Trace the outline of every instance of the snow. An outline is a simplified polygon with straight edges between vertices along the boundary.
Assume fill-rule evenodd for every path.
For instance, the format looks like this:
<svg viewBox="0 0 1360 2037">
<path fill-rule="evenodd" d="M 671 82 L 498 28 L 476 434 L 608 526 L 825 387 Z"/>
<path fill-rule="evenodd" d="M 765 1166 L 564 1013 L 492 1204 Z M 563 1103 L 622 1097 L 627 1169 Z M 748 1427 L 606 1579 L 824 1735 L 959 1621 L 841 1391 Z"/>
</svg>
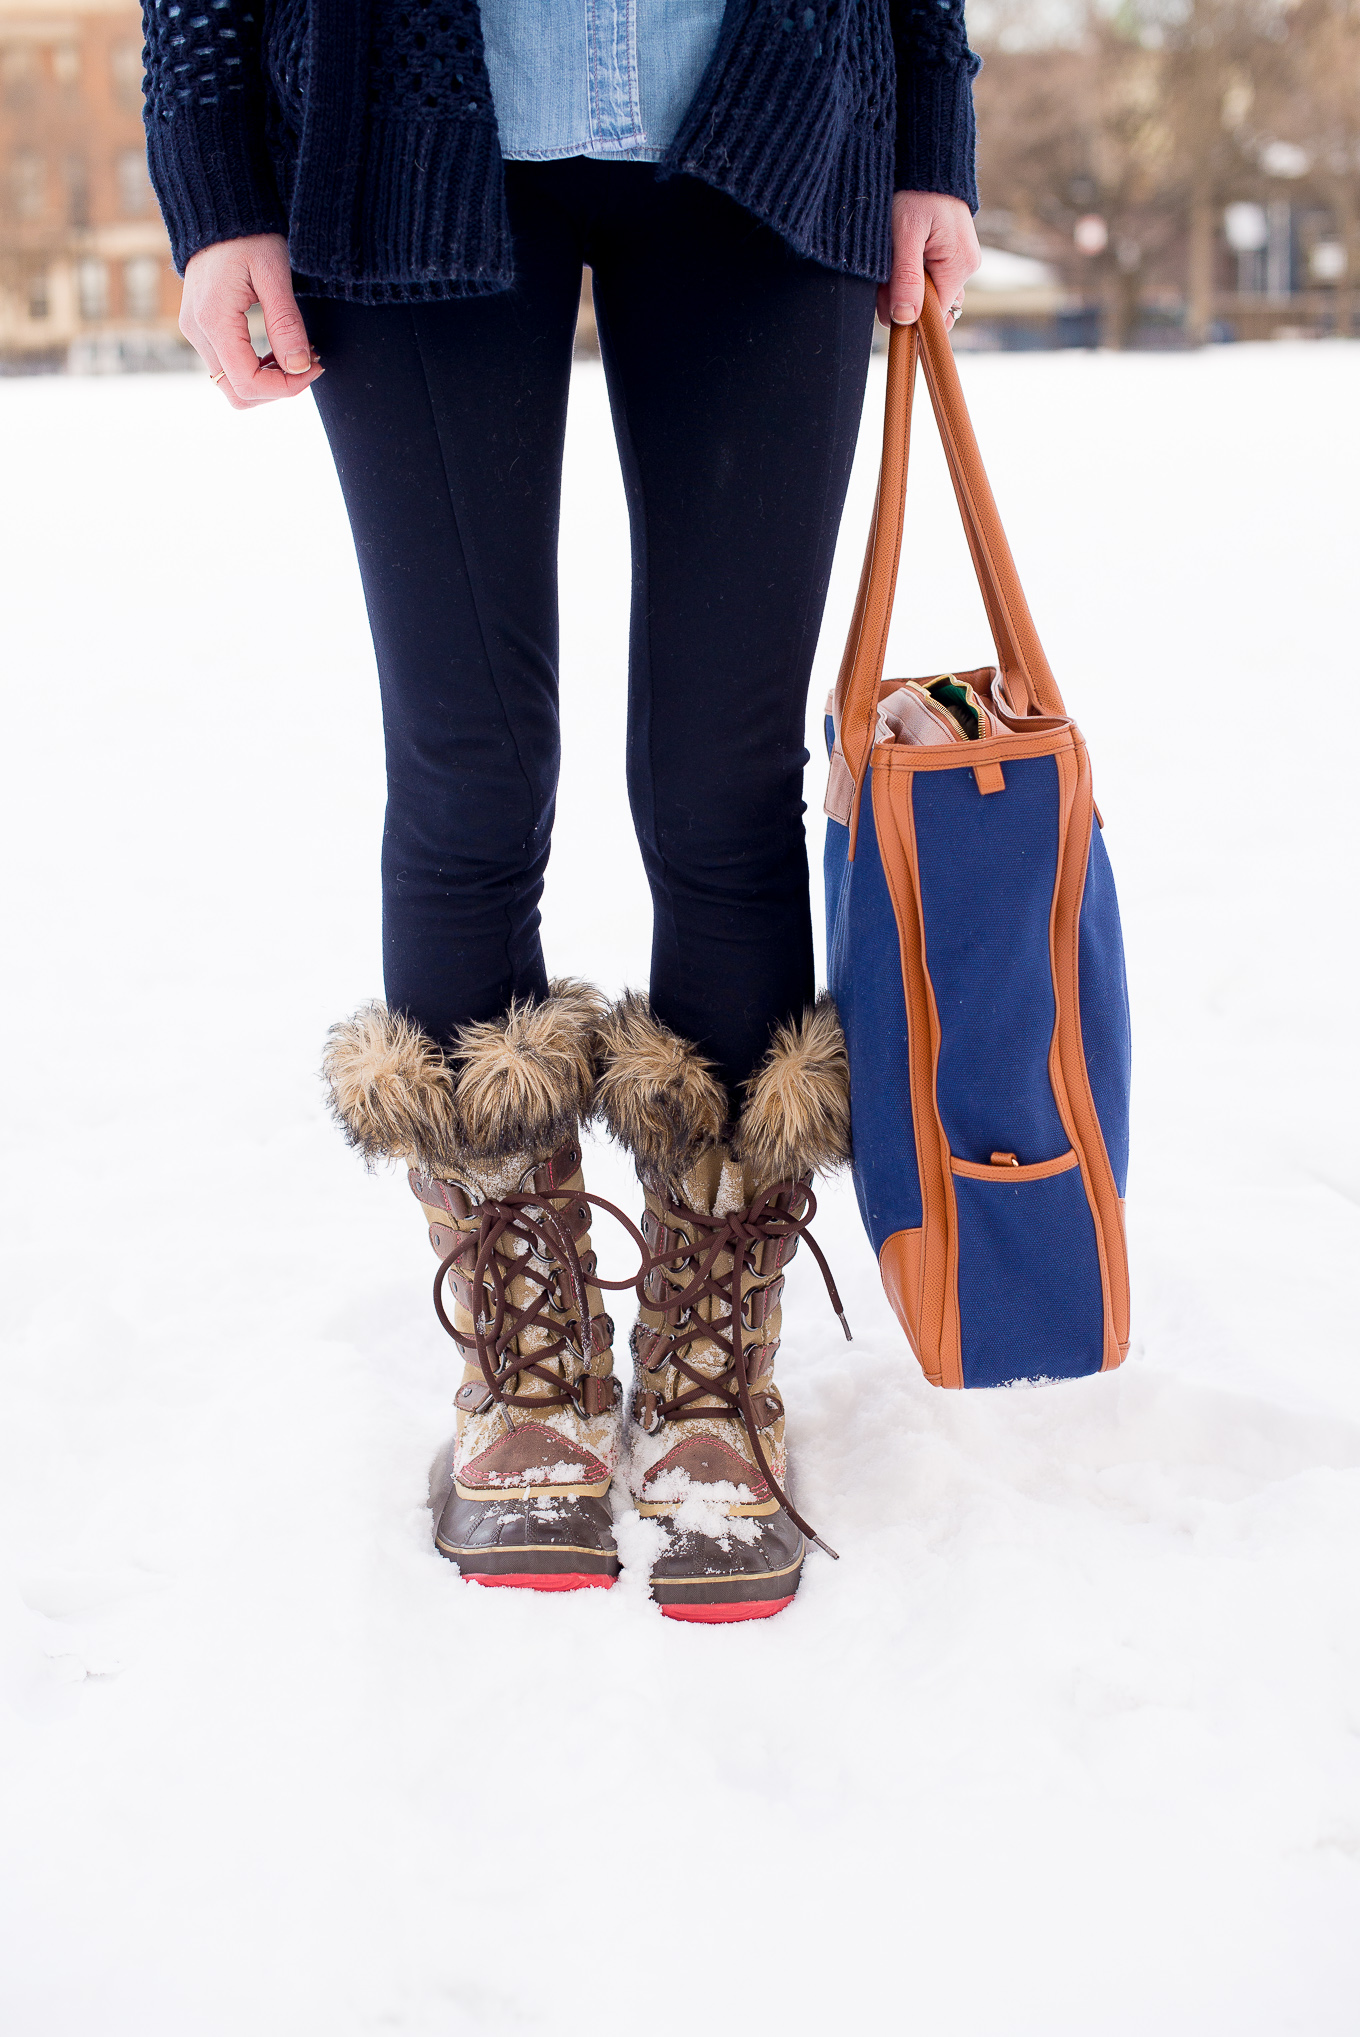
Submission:
<svg viewBox="0 0 1360 2037">
<path fill-rule="evenodd" d="M 645 1595 L 655 1523 L 620 1520 L 626 1574 L 614 1592 L 535 1596 L 467 1587 L 430 1546 L 425 1472 L 449 1432 L 456 1365 L 429 1303 L 433 1260 L 404 1180 L 366 1177 L 326 1122 L 315 1070 L 326 1025 L 377 991 L 381 738 L 359 589 L 317 419 L 305 403 L 238 418 L 200 378 L 1 382 L 6 1002 L 0 1641 L 1 2024 L 9 2037 L 525 2037 L 525 2033 L 923 2031 L 942 2037 L 1330 2037 L 1353 2031 L 1360 1972 L 1360 1390 L 1354 1304 L 1360 1162 L 1354 1094 L 1353 594 L 1360 347 L 1279 345 L 1179 356 L 969 355 L 961 370 L 1041 630 L 1088 740 L 1126 921 L 1135 1018 L 1134 1351 L 1120 1375 L 1026 1392 L 948 1396 L 925 1386 L 886 1308 L 846 1183 L 824 1186 L 817 1223 L 856 1333 L 847 1347 L 807 1253 L 791 1269 L 782 1368 L 798 1503 L 842 1557 L 812 1556 L 796 1605 L 771 1623 L 713 1628 L 663 1621 Z M 625 527 L 598 366 L 580 367 L 573 398 L 563 540 L 567 773 L 546 913 L 549 964 L 618 987 L 644 975 L 648 908 L 622 791 Z M 986 637 L 931 435 L 921 431 L 895 671 L 981 664 Z M 878 362 L 812 701 L 833 673 L 872 495 Z M 590 1186 L 631 1195 L 619 1156 L 592 1149 Z M 627 1267 L 626 1240 L 598 1235 L 605 1272 Z"/>
<path fill-rule="evenodd" d="M 971 292 L 1012 291 L 1028 288 L 1051 287 L 1057 280 L 1057 273 L 1051 265 L 1035 258 L 1004 249 L 984 245 L 980 251 L 980 266 L 967 285 Z"/>
</svg>

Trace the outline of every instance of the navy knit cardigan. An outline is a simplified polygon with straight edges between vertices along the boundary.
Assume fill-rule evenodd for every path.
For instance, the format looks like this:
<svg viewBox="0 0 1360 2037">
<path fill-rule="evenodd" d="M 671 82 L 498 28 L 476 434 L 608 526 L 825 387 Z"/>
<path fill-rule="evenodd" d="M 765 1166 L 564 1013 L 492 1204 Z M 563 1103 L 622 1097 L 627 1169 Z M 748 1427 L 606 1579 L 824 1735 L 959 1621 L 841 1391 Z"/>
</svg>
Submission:
<svg viewBox="0 0 1360 2037">
<path fill-rule="evenodd" d="M 143 0 L 148 160 L 179 270 L 201 247 L 257 232 L 286 234 L 299 285 L 320 295 L 370 302 L 420 301 L 499 291 L 514 281 L 500 151 L 476 0 Z M 969 49 L 959 0 L 729 0 L 715 52 L 660 173 L 686 172 L 729 194 L 802 253 L 833 269 L 885 281 L 891 267 L 891 195 L 894 188 L 952 193 L 975 207 L 971 81 L 979 62 Z"/>
</svg>

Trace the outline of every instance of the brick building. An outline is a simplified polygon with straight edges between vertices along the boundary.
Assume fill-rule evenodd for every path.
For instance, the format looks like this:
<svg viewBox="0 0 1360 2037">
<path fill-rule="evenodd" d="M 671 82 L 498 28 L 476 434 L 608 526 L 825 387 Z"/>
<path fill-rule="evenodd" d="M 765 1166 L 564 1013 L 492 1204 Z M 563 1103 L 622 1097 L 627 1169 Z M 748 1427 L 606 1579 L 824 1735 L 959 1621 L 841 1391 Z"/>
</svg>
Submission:
<svg viewBox="0 0 1360 2037">
<path fill-rule="evenodd" d="M 179 285 L 146 171 L 141 113 L 142 47 L 140 9 L 135 0 L 0 0 L 0 369 L 176 365 L 185 353 L 178 335 Z"/>
</svg>

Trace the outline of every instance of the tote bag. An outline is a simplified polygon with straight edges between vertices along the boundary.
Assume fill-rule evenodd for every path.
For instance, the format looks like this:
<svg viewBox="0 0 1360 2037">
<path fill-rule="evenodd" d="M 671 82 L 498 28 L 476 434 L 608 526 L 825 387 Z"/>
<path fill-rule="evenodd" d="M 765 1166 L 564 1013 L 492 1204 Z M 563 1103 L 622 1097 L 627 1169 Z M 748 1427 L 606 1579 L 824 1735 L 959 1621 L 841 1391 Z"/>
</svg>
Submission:
<svg viewBox="0 0 1360 2037">
<path fill-rule="evenodd" d="M 882 459 L 875 513 L 849 638 L 826 724 L 831 763 L 825 860 L 829 986 L 842 1020 L 849 1054 L 855 1189 L 887 1294 L 928 1379 L 941 1386 L 993 1386 L 1077 1376 L 1118 1366 L 1129 1347 L 1129 1294 L 1123 1206 L 1128 1150 L 1130 1035 L 1122 940 L 1114 883 L 1093 799 L 1090 760 L 1040 647 L 978 452 L 937 298 L 929 282 L 919 326 L 892 329 Z M 913 389 L 919 355 L 996 649 L 998 667 L 908 681 L 882 678 L 900 557 Z"/>
</svg>

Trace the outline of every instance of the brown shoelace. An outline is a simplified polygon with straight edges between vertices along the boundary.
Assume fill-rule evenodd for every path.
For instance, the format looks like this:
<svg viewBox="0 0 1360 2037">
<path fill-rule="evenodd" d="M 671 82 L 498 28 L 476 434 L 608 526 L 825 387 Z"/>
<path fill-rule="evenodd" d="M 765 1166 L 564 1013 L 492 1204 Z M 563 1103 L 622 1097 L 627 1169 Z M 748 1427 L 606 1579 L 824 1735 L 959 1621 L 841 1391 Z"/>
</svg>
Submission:
<svg viewBox="0 0 1360 2037">
<path fill-rule="evenodd" d="M 551 1205 L 561 1202 L 593 1203 L 606 1210 L 628 1229 L 646 1258 L 646 1242 L 627 1216 L 611 1203 L 580 1188 L 490 1196 L 477 1206 L 478 1227 L 461 1234 L 439 1265 L 434 1282 L 434 1304 L 442 1326 L 464 1354 L 474 1353 L 488 1391 L 477 1413 L 492 1403 L 538 1409 L 570 1405 L 583 1420 L 602 1410 L 588 1410 L 584 1400 L 594 1339 L 586 1282 L 604 1290 L 635 1288 L 638 1279 L 604 1280 L 595 1269 L 595 1254 L 579 1255 L 571 1222 Z M 471 1335 L 457 1329 L 445 1307 L 443 1289 L 451 1269 L 469 1258 Z M 517 1340 L 531 1327 L 546 1330 L 548 1340 L 530 1355 L 514 1350 Z M 555 1321 L 549 1311 L 566 1314 L 565 1281 L 576 1310 L 578 1337 L 574 1343 L 568 1325 Z M 553 1389 L 547 1393 L 512 1392 L 510 1385 L 525 1374 Z M 525 1281 L 532 1291 L 522 1305 L 511 1302 L 508 1287 L 516 1278 Z M 567 1377 L 566 1365 L 579 1356 L 585 1370 L 575 1382 Z M 562 1370 L 550 1369 L 557 1359 Z"/>
<path fill-rule="evenodd" d="M 649 1354 L 645 1369 L 655 1373 L 672 1366 L 690 1385 L 654 1406 L 653 1430 L 666 1421 L 690 1418 L 741 1420 L 758 1467 L 781 1508 L 807 1538 L 834 1559 L 837 1554 L 796 1511 L 776 1479 L 764 1452 L 752 1398 L 748 1356 L 743 1344 L 741 1278 L 749 1259 L 769 1241 L 792 1240 L 784 1264 L 803 1239 L 817 1261 L 833 1308 L 848 1340 L 851 1334 L 829 1265 L 808 1227 L 816 1211 L 816 1198 L 806 1181 L 779 1183 L 763 1191 L 746 1208 L 717 1217 L 689 1207 L 667 1191 L 665 1215 L 690 1232 L 690 1239 L 663 1253 L 649 1254 L 636 1284 L 644 1306 L 659 1306 L 643 1292 L 643 1283 L 652 1269 L 695 1270 L 686 1286 L 669 1288 L 662 1315 L 673 1324 L 661 1345 Z M 717 1347 L 725 1362 L 716 1374 L 702 1372 L 687 1356 L 691 1346 L 702 1339 Z M 711 1300 L 726 1312 L 708 1321 L 696 1314 L 701 1303 Z"/>
<path fill-rule="evenodd" d="M 741 1277 L 749 1257 L 770 1240 L 793 1240 L 784 1262 L 804 1240 L 822 1272 L 829 1298 L 848 1340 L 851 1334 L 828 1262 L 809 1229 L 817 1203 L 809 1183 L 797 1181 L 771 1185 L 744 1208 L 718 1217 L 691 1208 L 667 1191 L 665 1213 L 692 1236 L 666 1252 L 653 1253 L 632 1220 L 612 1202 L 581 1188 L 490 1196 L 477 1206 L 478 1228 L 462 1234 L 441 1261 L 434 1280 L 434 1304 L 442 1327 L 464 1353 L 474 1352 L 488 1391 L 478 1413 L 493 1402 L 537 1409 L 570 1405 L 585 1419 L 584 1390 L 594 1340 L 586 1281 L 602 1290 L 635 1289 L 643 1306 L 658 1306 L 644 1291 L 651 1272 L 695 1268 L 688 1285 L 668 1289 L 663 1315 L 674 1322 L 647 1371 L 672 1367 L 690 1383 L 685 1390 L 655 1404 L 652 1432 L 668 1419 L 740 1419 L 758 1467 L 780 1507 L 807 1538 L 834 1559 L 838 1555 L 796 1511 L 774 1476 L 760 1440 L 742 1331 Z M 617 1219 L 641 1251 L 640 1271 L 628 1278 L 610 1281 L 580 1259 L 572 1226 L 552 1204 L 575 1201 L 594 1205 Z M 444 1306 L 443 1288 L 450 1270 L 470 1255 L 471 1336 L 457 1329 Z M 717 1347 L 725 1361 L 715 1375 L 700 1371 L 685 1355 L 701 1339 Z M 565 1274 L 577 1312 L 580 1339 L 574 1344 L 567 1325 L 553 1321 L 548 1311 L 566 1312 L 560 1276 Z M 525 1329 L 547 1329 L 549 1340 L 531 1355 L 512 1348 Z M 548 1394 L 510 1391 L 511 1383 L 526 1374 L 552 1389 Z M 550 1365 L 579 1357 L 587 1370 L 575 1383 Z M 536 1289 L 523 1304 L 512 1304 L 507 1288 L 518 1277 Z M 710 1299 L 726 1312 L 709 1321 L 696 1316 L 697 1306 Z"/>
</svg>

